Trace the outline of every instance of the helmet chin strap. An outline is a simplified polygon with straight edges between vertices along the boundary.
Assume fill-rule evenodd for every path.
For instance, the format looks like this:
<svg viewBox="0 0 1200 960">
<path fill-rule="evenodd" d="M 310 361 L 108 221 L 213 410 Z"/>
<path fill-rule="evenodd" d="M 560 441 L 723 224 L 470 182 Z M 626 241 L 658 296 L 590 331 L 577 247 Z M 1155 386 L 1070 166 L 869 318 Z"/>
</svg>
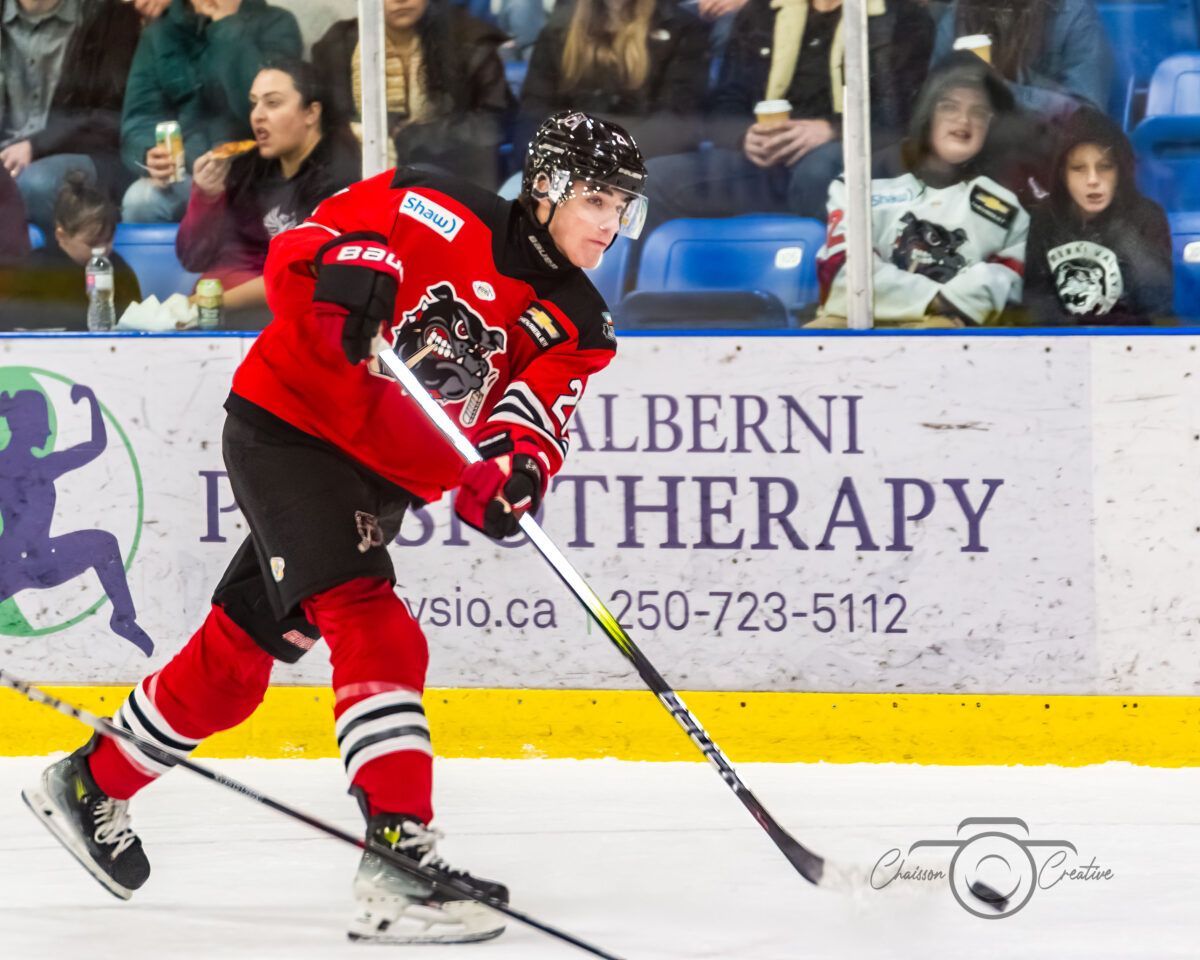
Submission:
<svg viewBox="0 0 1200 960">
<path fill-rule="evenodd" d="M 531 211 L 532 217 L 539 228 L 549 233 L 549 228 L 556 212 L 559 202 L 550 198 L 549 191 L 540 191 L 535 188 L 530 190 L 528 197 L 533 201 Z M 539 220 L 540 202 L 544 198 L 549 204 L 549 213 L 544 223 Z"/>
</svg>

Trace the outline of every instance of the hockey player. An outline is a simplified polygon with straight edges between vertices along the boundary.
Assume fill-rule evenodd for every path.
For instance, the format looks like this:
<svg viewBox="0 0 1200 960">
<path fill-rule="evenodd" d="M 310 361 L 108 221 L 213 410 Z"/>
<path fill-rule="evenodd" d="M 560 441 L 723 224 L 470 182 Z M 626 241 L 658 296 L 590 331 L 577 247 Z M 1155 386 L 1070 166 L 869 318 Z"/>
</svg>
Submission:
<svg viewBox="0 0 1200 960">
<path fill-rule="evenodd" d="M 207 737 L 248 718 L 264 697 L 274 660 L 294 663 L 321 637 L 330 648 L 336 735 L 348 780 L 366 818 L 368 839 L 506 902 L 506 887 L 448 867 L 434 852 L 431 737 L 421 702 L 428 655 L 423 632 L 393 590 L 396 577 L 388 551 L 406 510 L 458 487 L 455 509 L 464 521 L 495 539 L 511 536 L 524 512 L 535 510 L 567 451 L 570 421 L 590 376 L 608 364 L 616 347 L 604 303 L 580 269 L 593 267 L 619 233 L 636 236 L 644 219 L 642 154 L 623 129 L 580 113 L 560 113 L 543 123 L 527 151 L 522 196 L 512 203 L 457 179 L 401 168 L 355 185 L 323 202 L 308 221 L 273 240 L 264 273 L 273 318 L 234 375 L 222 443 L 230 484 L 251 531 L 221 580 L 205 623 L 172 661 L 139 683 L 115 714 L 115 723 L 182 757 Z M 97 880 L 118 897 L 127 898 L 149 878 L 149 863 L 128 816 L 128 798 L 169 769 L 133 744 L 100 736 L 49 769 L 24 796 L 31 809 Z M 358 908 L 349 930 L 351 938 L 397 942 L 461 942 L 494 937 L 504 930 L 502 917 L 473 903 L 441 895 L 368 852 L 363 855 L 353 886 Z M 371 359 L 379 337 L 394 347 L 487 459 L 466 468 L 412 401 Z"/>
<path fill-rule="evenodd" d="M 874 314 L 877 325 L 961 327 L 982 324 L 999 317 L 1009 303 L 1020 303 L 1029 217 L 1016 195 L 984 172 L 990 128 L 997 114 L 1013 110 L 1013 97 L 995 71 L 972 52 L 953 53 L 929 78 L 914 110 L 912 135 L 901 152 L 908 172 L 902 176 L 871 181 L 874 258 Z M 847 306 L 845 214 L 846 185 L 840 177 L 829 188 L 827 241 L 817 255 L 822 305 L 813 327 L 845 327 Z"/>
</svg>

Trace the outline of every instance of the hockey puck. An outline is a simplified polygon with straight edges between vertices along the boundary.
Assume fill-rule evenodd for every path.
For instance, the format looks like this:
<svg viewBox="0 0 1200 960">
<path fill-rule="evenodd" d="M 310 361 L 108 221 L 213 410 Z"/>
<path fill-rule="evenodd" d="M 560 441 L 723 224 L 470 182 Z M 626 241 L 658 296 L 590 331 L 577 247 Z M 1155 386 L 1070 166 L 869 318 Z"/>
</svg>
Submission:
<svg viewBox="0 0 1200 960">
<path fill-rule="evenodd" d="M 975 898 L 999 913 L 1003 913 L 1008 907 L 1009 899 L 981 881 L 975 879 L 968 888 Z"/>
</svg>

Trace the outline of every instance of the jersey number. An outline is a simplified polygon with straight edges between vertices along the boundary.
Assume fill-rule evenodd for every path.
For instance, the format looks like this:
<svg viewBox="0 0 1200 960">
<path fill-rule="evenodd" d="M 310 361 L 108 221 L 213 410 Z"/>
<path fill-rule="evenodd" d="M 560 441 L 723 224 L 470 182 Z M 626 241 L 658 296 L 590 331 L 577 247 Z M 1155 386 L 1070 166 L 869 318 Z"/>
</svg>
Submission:
<svg viewBox="0 0 1200 960">
<path fill-rule="evenodd" d="M 573 416 L 578 403 L 581 399 L 584 385 L 582 380 L 577 378 L 570 381 L 568 385 L 572 392 L 560 396 L 553 405 L 552 412 L 559 423 L 561 432 L 566 430 Z"/>
</svg>

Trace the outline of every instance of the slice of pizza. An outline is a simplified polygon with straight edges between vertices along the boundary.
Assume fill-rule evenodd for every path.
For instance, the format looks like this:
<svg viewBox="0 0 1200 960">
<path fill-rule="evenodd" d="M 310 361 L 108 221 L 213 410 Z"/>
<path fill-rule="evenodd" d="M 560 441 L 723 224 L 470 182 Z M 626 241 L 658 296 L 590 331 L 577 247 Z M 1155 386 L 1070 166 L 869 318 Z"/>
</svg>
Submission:
<svg viewBox="0 0 1200 960">
<path fill-rule="evenodd" d="M 257 140 L 244 140 L 242 141 L 234 141 L 221 144 L 213 148 L 211 152 L 215 159 L 231 159 L 249 151 L 257 147 Z"/>
</svg>

